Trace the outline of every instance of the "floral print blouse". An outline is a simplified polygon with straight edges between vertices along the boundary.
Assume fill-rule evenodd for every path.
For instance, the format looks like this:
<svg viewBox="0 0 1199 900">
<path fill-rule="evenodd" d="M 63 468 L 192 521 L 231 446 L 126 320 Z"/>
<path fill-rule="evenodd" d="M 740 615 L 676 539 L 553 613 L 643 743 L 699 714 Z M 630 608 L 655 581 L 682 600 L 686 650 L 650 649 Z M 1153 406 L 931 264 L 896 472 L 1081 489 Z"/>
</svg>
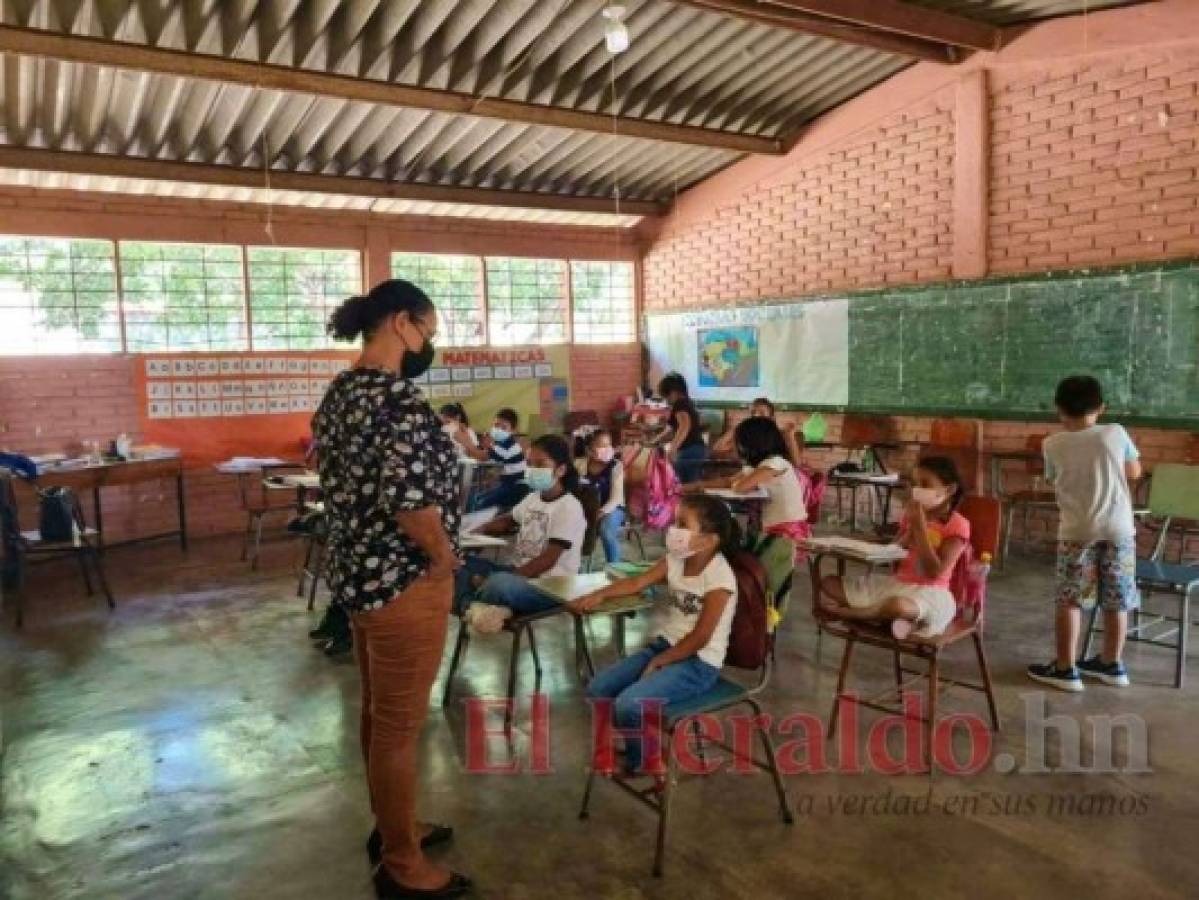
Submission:
<svg viewBox="0 0 1199 900">
<path fill-rule="evenodd" d="M 426 571 L 428 556 L 399 527 L 395 514 L 432 506 L 440 509 L 443 525 L 457 551 L 460 481 L 457 450 L 419 388 L 392 372 L 371 368 L 353 368 L 340 373 L 328 389 L 311 424 L 319 452 L 319 470 L 328 527 L 328 575 L 334 602 L 353 613 L 383 607 Z"/>
</svg>

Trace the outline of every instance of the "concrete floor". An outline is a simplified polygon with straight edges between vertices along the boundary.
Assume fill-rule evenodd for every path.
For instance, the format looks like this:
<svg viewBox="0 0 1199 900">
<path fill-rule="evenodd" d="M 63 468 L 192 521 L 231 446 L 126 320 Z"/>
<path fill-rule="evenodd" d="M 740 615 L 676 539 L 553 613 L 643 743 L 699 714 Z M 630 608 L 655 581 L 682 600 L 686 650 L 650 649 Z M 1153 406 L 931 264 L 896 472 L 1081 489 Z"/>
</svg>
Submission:
<svg viewBox="0 0 1199 900">
<path fill-rule="evenodd" d="M 25 631 L 0 626 L 0 695 L 3 729 L 0 763 L 0 898 L 173 898 L 368 898 L 372 895 L 362 841 L 370 827 L 356 733 L 358 677 L 352 664 L 332 664 L 308 646 L 304 633 L 316 620 L 293 595 L 296 545 L 267 547 L 262 572 L 249 574 L 230 540 L 199 542 L 186 558 L 171 546 L 116 549 L 108 557 L 119 608 L 110 615 L 84 596 L 73 571 L 56 565 L 35 573 Z M 551 704 L 552 774 L 480 775 L 463 771 L 464 715 L 433 710 L 424 740 L 425 812 L 459 829 L 447 860 L 476 878 L 479 896 L 501 898 L 908 897 L 1194 897 L 1199 891 L 1196 689 L 1170 688 L 1170 651 L 1135 647 L 1127 656 L 1136 685 L 1124 691 L 1093 686 L 1081 696 L 1046 695 L 1049 710 L 1077 719 L 1131 710 L 1148 723 L 1151 773 L 1001 774 L 991 765 L 972 777 L 864 774 L 793 775 L 786 782 L 799 815 L 792 828 L 780 824 L 767 778 L 726 774 L 684 781 L 678 790 L 665 879 L 651 878 L 653 818 L 610 785 L 598 784 L 590 821 L 577 820 L 588 729 L 564 619 L 539 628 Z M 1032 560 L 993 580 L 988 638 L 1004 729 L 993 750 L 1027 764 L 1025 702 L 1042 694 L 1022 674 L 1026 662 L 1046 658 L 1051 618 L 1046 562 Z M 840 647 L 826 639 L 819 660 L 804 591 L 786 624 L 778 672 L 764 703 L 771 713 L 827 712 Z M 474 641 L 460 683 L 460 693 L 499 694 L 508 642 L 485 638 Z M 886 655 L 864 649 L 854 669 L 862 686 L 885 685 L 891 673 Z M 956 690 L 942 708 L 982 711 L 978 696 Z M 596 624 L 600 660 L 611 658 L 606 626 Z M 1122 803 L 1124 814 L 1087 814 L 1088 805 Z M 904 799 L 931 802 L 930 811 L 899 811 Z M 514 749 L 527 751 L 527 710 Z M 879 805 L 863 814 L 846 806 L 856 800 Z M 1049 807 L 1073 801 L 1074 813 Z M 1092 740 L 1084 726 L 1084 760 Z"/>
</svg>

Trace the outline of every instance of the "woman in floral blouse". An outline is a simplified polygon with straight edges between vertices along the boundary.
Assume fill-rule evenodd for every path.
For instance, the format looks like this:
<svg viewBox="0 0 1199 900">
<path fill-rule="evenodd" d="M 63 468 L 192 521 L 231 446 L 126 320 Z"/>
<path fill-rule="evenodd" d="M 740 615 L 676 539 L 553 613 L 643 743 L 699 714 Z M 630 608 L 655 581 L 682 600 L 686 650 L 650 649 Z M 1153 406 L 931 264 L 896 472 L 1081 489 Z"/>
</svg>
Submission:
<svg viewBox="0 0 1199 900">
<path fill-rule="evenodd" d="M 459 896 L 470 888 L 470 880 L 428 860 L 422 849 L 453 836 L 448 827 L 423 825 L 416 820 L 417 743 L 443 650 L 458 558 L 457 546 L 459 477 L 456 448 L 413 380 L 431 365 L 437 321 L 434 305 L 422 291 L 406 281 L 388 280 L 374 287 L 367 295 L 348 298 L 330 317 L 328 332 L 338 340 L 364 339 L 357 364 L 334 379 L 313 420 L 313 434 L 321 448 L 319 467 L 329 526 L 329 578 L 334 601 L 350 614 L 362 681 L 361 736 L 376 827 L 366 845 L 372 861 L 380 863 L 373 878 L 379 898 Z"/>
</svg>

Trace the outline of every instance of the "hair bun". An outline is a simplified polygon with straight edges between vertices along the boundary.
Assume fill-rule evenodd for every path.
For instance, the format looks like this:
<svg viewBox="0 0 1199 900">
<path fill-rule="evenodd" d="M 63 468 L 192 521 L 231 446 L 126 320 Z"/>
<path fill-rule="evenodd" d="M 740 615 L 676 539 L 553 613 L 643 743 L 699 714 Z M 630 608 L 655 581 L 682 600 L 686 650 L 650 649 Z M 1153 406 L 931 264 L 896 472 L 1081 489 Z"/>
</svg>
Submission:
<svg viewBox="0 0 1199 900">
<path fill-rule="evenodd" d="M 328 334 L 336 340 L 351 341 L 364 333 L 371 324 L 371 318 L 369 314 L 370 298 L 364 295 L 357 295 L 349 298 L 340 304 L 330 316 L 326 328 Z"/>
</svg>

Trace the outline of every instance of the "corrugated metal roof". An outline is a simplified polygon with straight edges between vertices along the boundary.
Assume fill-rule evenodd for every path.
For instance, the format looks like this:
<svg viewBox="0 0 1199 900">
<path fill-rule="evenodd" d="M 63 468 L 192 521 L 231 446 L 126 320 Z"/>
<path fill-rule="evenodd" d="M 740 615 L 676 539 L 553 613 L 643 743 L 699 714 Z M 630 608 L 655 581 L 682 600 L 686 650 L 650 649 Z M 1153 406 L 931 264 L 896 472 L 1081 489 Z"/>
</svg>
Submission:
<svg viewBox="0 0 1199 900">
<path fill-rule="evenodd" d="M 613 58 L 604 48 L 601 3 L 566 0 L 205 0 L 185 3 L 172 0 L 29 1 L 0 3 L 3 23 L 154 46 L 587 111 L 778 138 L 911 64 L 906 57 L 774 28 L 661 0 L 627 0 L 630 50 Z M 677 193 L 743 156 L 739 152 L 328 98 L 8 54 L 0 67 L 0 146 L 70 150 L 154 159 L 374 178 L 382 180 L 667 202 Z M 1118 0 L 923 0 L 927 4 L 999 23 L 1121 4 Z"/>
</svg>

